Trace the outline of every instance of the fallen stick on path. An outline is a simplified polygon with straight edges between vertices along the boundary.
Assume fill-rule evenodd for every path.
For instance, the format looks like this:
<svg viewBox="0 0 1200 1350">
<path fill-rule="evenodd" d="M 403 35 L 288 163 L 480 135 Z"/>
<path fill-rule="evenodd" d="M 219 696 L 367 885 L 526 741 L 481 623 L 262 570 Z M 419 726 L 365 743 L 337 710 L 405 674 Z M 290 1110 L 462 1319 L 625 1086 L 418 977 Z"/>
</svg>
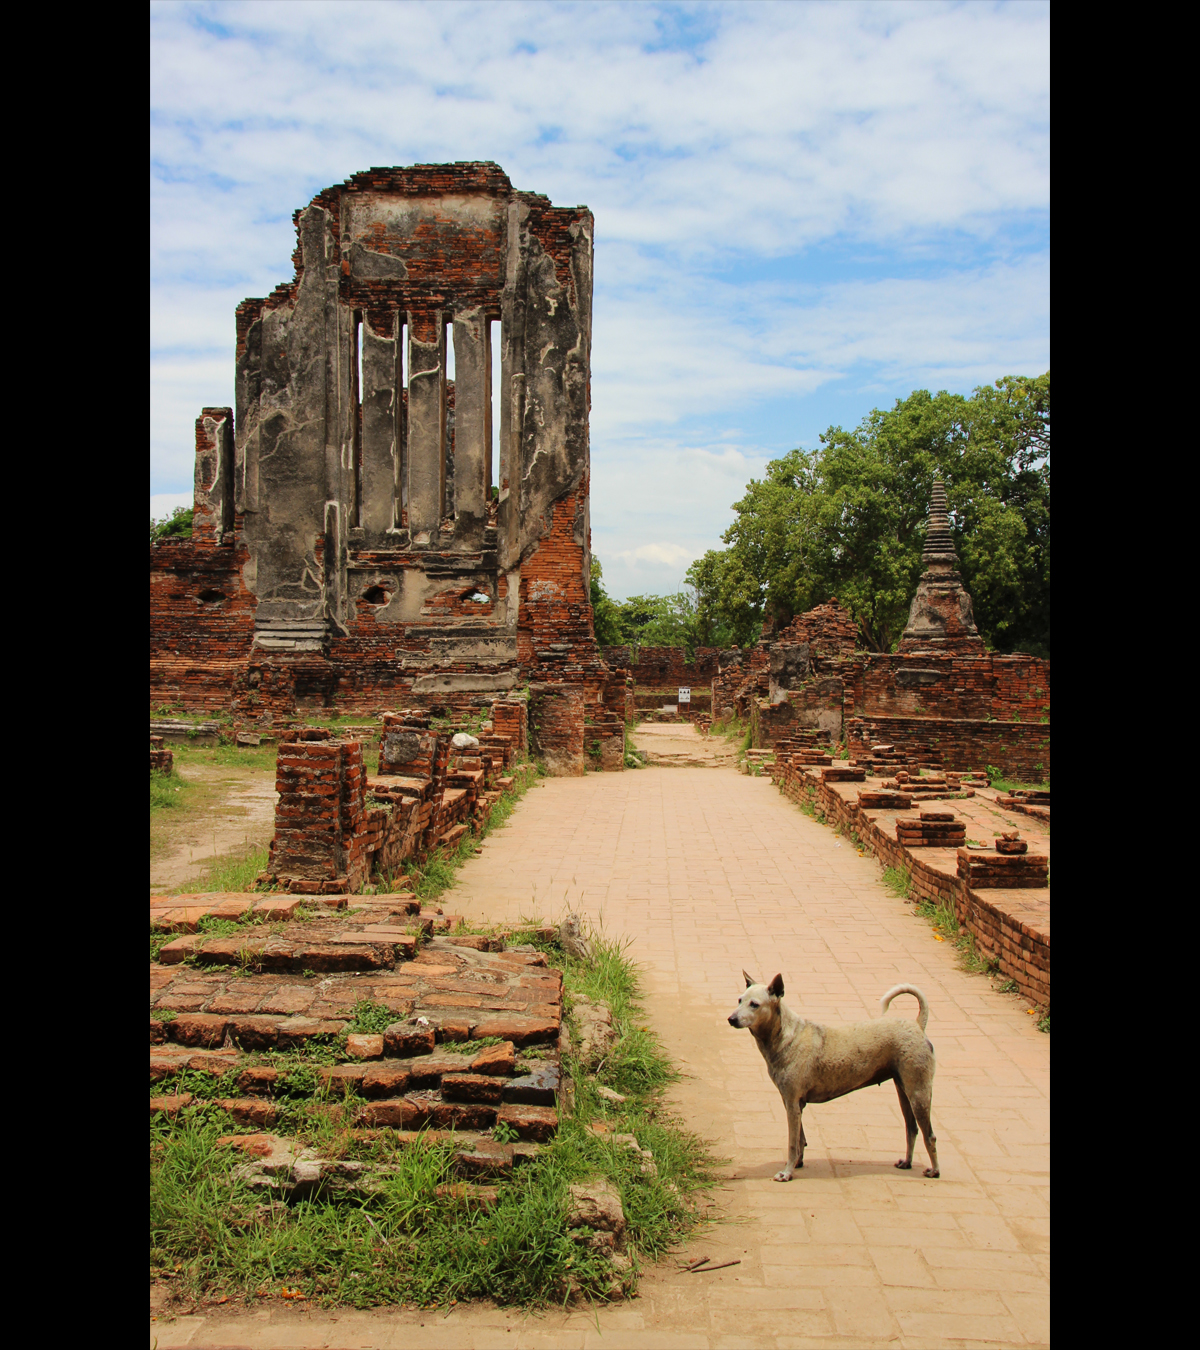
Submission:
<svg viewBox="0 0 1200 1350">
<path fill-rule="evenodd" d="M 705 1256 L 692 1261 L 681 1268 L 686 1272 L 694 1271 L 698 1267 L 706 1264 L 711 1258 Z"/>
<path fill-rule="evenodd" d="M 705 1273 L 740 1264 L 740 1258 L 717 1264 L 704 1266 L 700 1265 L 689 1267 L 689 1273 Z"/>
</svg>

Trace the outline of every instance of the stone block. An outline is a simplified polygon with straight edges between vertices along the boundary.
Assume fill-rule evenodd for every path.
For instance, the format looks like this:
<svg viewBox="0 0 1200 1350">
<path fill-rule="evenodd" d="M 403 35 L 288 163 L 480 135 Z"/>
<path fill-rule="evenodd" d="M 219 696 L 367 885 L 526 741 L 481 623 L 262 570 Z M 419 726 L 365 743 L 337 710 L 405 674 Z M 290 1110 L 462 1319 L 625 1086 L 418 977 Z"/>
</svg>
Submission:
<svg viewBox="0 0 1200 1350">
<path fill-rule="evenodd" d="M 432 1026 L 426 1027 L 398 1021 L 384 1030 L 384 1052 L 388 1057 L 397 1058 L 433 1053 L 435 1044 L 435 1032 Z"/>
<path fill-rule="evenodd" d="M 170 1038 L 178 1044 L 192 1046 L 218 1047 L 222 1045 L 227 1031 L 231 1025 L 229 1019 L 223 1016 L 199 1013 L 186 1013 L 180 1015 L 168 1024 Z"/>
<path fill-rule="evenodd" d="M 497 1120 L 516 1132 L 521 1139 L 537 1142 L 545 1142 L 555 1135 L 558 1124 L 557 1111 L 551 1107 L 526 1104 L 506 1103 L 497 1111 Z"/>
<path fill-rule="evenodd" d="M 448 1100 L 474 1102 L 496 1103 L 500 1101 L 507 1079 L 468 1072 L 442 1074 L 442 1095 Z"/>
</svg>

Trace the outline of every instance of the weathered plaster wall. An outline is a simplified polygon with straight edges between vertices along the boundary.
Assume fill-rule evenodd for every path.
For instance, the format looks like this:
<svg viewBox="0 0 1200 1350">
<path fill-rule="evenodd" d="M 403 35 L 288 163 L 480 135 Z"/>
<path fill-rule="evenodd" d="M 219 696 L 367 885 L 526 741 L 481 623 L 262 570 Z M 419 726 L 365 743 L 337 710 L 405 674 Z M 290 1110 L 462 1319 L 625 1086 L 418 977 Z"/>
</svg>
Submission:
<svg viewBox="0 0 1200 1350">
<path fill-rule="evenodd" d="M 197 534 L 190 551 L 157 544 L 151 569 L 174 579 L 151 587 L 156 660 L 210 653 L 205 703 L 223 688 L 237 711 L 276 718 L 293 704 L 375 711 L 394 706 L 479 704 L 531 680 L 581 683 L 584 705 L 602 705 L 608 672 L 594 641 L 590 603 L 589 438 L 593 221 L 587 208 L 554 208 L 545 197 L 516 191 L 498 165 L 478 163 L 371 170 L 324 191 L 296 214 L 295 276 L 265 298 L 244 301 L 237 309 L 236 411 L 206 408 L 197 426 Z M 212 622 L 184 623 L 180 605 L 205 569 L 221 572 L 223 593 L 237 598 L 236 641 L 214 650 Z M 187 704 L 190 685 L 175 672 L 159 672 L 159 691 Z M 494 428 L 492 342 L 501 344 L 500 418 Z M 223 569 L 205 553 L 218 546 L 233 550 Z"/>
</svg>

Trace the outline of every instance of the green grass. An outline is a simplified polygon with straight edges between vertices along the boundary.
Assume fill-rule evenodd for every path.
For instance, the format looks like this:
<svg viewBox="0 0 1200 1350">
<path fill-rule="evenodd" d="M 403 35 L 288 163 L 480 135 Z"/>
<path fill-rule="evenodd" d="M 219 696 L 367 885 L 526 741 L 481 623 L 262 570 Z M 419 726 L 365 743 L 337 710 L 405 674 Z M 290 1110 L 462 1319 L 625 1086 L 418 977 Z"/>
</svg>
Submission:
<svg viewBox="0 0 1200 1350">
<path fill-rule="evenodd" d="M 236 892 L 249 892 L 254 890 L 257 876 L 265 870 L 268 860 L 268 850 L 266 846 L 253 847 L 241 855 L 234 854 L 217 859 L 210 864 L 200 882 L 190 882 L 179 890 L 189 893 Z"/>
<path fill-rule="evenodd" d="M 258 770 L 274 770 L 276 763 L 278 745 L 272 744 L 255 747 L 238 747 L 234 742 L 223 742 L 215 746 L 195 746 L 184 744 L 175 744 L 170 746 L 174 754 L 176 763 L 185 767 L 191 764 L 222 767 L 233 766 Z"/>
<path fill-rule="evenodd" d="M 1025 782 L 1005 777 L 993 766 L 989 765 L 986 769 L 986 774 L 992 788 L 999 791 L 1008 792 L 1019 790 L 1035 790 L 1048 792 L 1050 788 L 1049 781 L 1037 782 Z M 1036 768 L 1042 768 L 1039 764 Z"/>
<path fill-rule="evenodd" d="M 173 767 L 170 772 L 150 770 L 150 815 L 166 810 L 175 810 L 187 805 L 191 785 L 179 774 L 178 769 Z"/>
<path fill-rule="evenodd" d="M 644 752 L 640 751 L 634 742 L 633 733 L 637 725 L 637 721 L 627 721 L 625 737 L 625 764 L 627 768 L 636 769 L 645 767 L 646 759 Z"/>
<path fill-rule="evenodd" d="M 453 1178 L 454 1140 L 398 1145 L 392 1135 L 355 1143 L 346 1127 L 360 1103 L 354 1098 L 330 1101 L 316 1070 L 336 1058 L 336 1047 L 250 1058 L 286 1071 L 276 1127 L 334 1157 L 351 1152 L 382 1169 L 380 1188 L 368 1198 L 323 1198 L 273 1205 L 232 1175 L 244 1155 L 215 1145 L 219 1135 L 238 1131 L 214 1099 L 236 1094 L 236 1077 L 185 1070 L 152 1089 L 192 1091 L 198 1101 L 173 1119 L 155 1117 L 151 1126 L 151 1275 L 169 1279 L 179 1301 L 226 1296 L 251 1300 L 295 1288 L 321 1304 L 439 1306 L 478 1297 L 531 1308 L 565 1302 L 573 1292 L 604 1298 L 614 1272 L 606 1259 L 571 1240 L 566 1225 L 569 1186 L 602 1175 L 620 1189 L 635 1279 L 642 1262 L 661 1257 L 699 1224 L 693 1197 L 712 1184 L 712 1159 L 702 1141 L 682 1127 L 662 1103 L 660 1089 L 677 1075 L 638 1007 L 638 974 L 623 944 L 593 937 L 594 963 L 586 967 L 557 954 L 553 963 L 563 967 L 568 1002 L 580 992 L 607 1001 L 618 1037 L 594 1079 L 568 1056 L 562 1067 L 572 1082 L 556 1138 L 499 1185 L 499 1201 L 487 1212 L 435 1194 L 439 1185 Z M 595 1119 L 606 1119 L 614 1133 L 630 1133 L 653 1154 L 654 1168 L 643 1168 L 644 1156 L 588 1128 Z M 600 1100 L 596 1078 L 629 1095 L 622 1105 Z M 356 1019 L 372 1024 L 383 1015 L 365 1001 L 356 1008 Z"/>
<path fill-rule="evenodd" d="M 900 868 L 885 868 L 882 878 L 884 884 L 900 898 L 907 900 L 909 896 L 911 884 L 911 874 Z"/>
</svg>

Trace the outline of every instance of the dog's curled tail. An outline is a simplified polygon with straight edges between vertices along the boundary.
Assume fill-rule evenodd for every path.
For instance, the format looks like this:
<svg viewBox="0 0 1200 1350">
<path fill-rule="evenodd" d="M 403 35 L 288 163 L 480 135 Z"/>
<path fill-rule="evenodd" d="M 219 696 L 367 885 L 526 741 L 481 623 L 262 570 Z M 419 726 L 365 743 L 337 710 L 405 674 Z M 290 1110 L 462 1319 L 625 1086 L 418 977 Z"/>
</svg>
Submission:
<svg viewBox="0 0 1200 1350">
<path fill-rule="evenodd" d="M 918 1015 L 916 1019 L 921 1030 L 925 1031 L 929 1016 L 929 1009 L 927 1001 L 921 990 L 915 986 L 908 984 L 900 984 L 888 991 L 880 1000 L 880 1010 L 881 1016 L 885 1014 L 892 1000 L 902 994 L 911 994 L 917 999 L 919 1007 Z"/>
</svg>

